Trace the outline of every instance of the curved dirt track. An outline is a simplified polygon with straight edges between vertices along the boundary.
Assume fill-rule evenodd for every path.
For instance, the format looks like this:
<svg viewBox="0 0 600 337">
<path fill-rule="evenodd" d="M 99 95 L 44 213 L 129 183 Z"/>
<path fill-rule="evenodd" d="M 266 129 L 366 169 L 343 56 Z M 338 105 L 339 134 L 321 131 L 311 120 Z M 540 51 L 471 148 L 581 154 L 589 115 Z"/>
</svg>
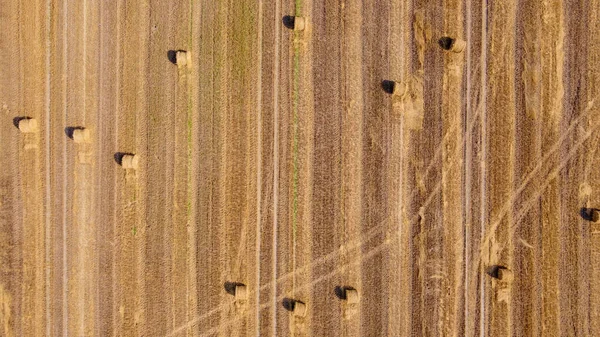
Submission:
<svg viewBox="0 0 600 337">
<path fill-rule="evenodd" d="M 600 208 L 596 153 L 600 139 L 598 68 L 600 0 L 579 3 L 565 0 L 524 1 L 435 0 L 338 1 L 328 0 L 188 1 L 0 0 L 0 279 L 0 336 L 111 336 L 502 336 L 507 335 L 600 336 L 600 225 L 582 218 L 581 208 Z M 445 35 L 460 37 L 468 43 L 462 54 L 443 51 L 436 41 Z M 304 31 L 292 31 L 283 24 L 284 15 L 305 16 L 307 23 Z M 22 134 L 14 125 L 20 117 L 36 118 L 39 131 Z M 174 65 L 168 56 L 175 50 L 191 51 L 190 66 Z M 127 152 L 139 155 L 139 169 L 124 169 L 118 162 Z M 75 143 L 70 135 L 77 126 L 91 130 L 90 143 Z M 247 285 L 248 297 L 239 303 L 232 294 L 236 283 Z M 345 288 L 356 288 L 361 302 L 350 305 L 343 297 Z M 307 304 L 306 317 L 295 317 L 291 311 L 295 300 Z M 494 279 L 499 267 L 513 270 L 513 282 Z M 399 95 L 391 95 L 388 81 L 397 81 Z"/>
</svg>

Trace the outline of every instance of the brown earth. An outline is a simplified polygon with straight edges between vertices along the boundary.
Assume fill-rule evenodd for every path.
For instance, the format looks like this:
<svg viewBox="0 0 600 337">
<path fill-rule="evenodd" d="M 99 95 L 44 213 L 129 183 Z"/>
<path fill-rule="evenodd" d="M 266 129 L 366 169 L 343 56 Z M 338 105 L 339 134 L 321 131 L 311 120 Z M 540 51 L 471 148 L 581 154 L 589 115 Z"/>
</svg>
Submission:
<svg viewBox="0 0 600 337">
<path fill-rule="evenodd" d="M 86 335 L 157 336 L 501 336 L 505 335 L 600 336 L 600 225 L 582 218 L 582 207 L 600 208 L 600 176 L 595 158 L 600 141 L 598 84 L 600 0 L 486 1 L 465 0 L 363 1 L 326 0 L 266 1 L 106 1 L 0 0 L 0 264 L 0 336 Z M 436 41 L 443 36 L 461 37 L 468 45 L 461 54 L 442 50 Z M 18 117 L 33 117 L 40 123 L 38 132 L 23 134 L 13 125 Z M 292 31 L 281 23 L 285 14 L 307 17 L 305 31 Z M 190 67 L 169 63 L 168 51 L 190 50 Z M 69 137 L 74 127 L 87 127 L 92 135 L 90 143 L 76 143 Z M 139 169 L 125 169 L 117 163 L 126 152 L 140 156 Z M 249 291 L 247 300 L 237 303 L 231 292 L 236 283 L 244 283 Z M 340 299 L 344 286 L 358 290 L 359 305 Z M 289 311 L 296 300 L 308 307 L 306 317 L 296 317 Z M 495 279 L 499 267 L 513 270 L 512 283 Z M 399 95 L 391 95 L 383 81 L 396 81 Z"/>
</svg>

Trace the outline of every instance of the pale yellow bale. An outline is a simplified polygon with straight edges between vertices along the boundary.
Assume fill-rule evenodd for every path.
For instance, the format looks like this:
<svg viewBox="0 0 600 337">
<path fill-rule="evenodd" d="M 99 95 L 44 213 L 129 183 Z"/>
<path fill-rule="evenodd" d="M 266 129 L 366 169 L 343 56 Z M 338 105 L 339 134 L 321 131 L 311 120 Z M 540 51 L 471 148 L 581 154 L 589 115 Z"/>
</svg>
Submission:
<svg viewBox="0 0 600 337">
<path fill-rule="evenodd" d="M 191 55 L 191 51 L 177 51 L 176 54 L 176 63 L 178 67 L 190 67 L 192 63 Z"/>
<path fill-rule="evenodd" d="M 296 301 L 294 305 L 293 314 L 293 316 L 302 318 L 306 316 L 307 312 L 308 311 L 307 306 L 305 303 L 298 301 Z"/>
<path fill-rule="evenodd" d="M 237 285 L 235 288 L 235 300 L 238 302 L 243 302 L 247 300 L 248 296 L 248 291 L 246 286 L 244 285 Z"/>
<path fill-rule="evenodd" d="M 24 133 L 30 133 L 37 132 L 38 130 L 38 123 L 36 119 L 30 118 L 24 118 L 19 121 L 18 126 L 19 130 Z"/>
<path fill-rule="evenodd" d="M 306 23 L 306 19 L 303 17 L 298 17 L 298 16 L 294 18 L 294 30 L 297 31 L 302 31 L 305 29 Z"/>
<path fill-rule="evenodd" d="M 466 42 L 463 40 L 459 39 L 455 39 L 453 45 L 452 43 L 451 51 L 455 53 L 462 53 L 466 46 Z"/>
<path fill-rule="evenodd" d="M 590 212 L 590 217 L 591 221 L 596 222 L 598 222 L 600 219 L 600 212 L 596 209 L 592 209 Z"/>
<path fill-rule="evenodd" d="M 498 271 L 498 279 L 504 282 L 512 282 L 514 278 L 514 275 L 512 271 L 508 269 L 502 268 L 501 267 Z"/>
<path fill-rule="evenodd" d="M 78 128 L 73 130 L 73 139 L 75 143 L 86 143 L 90 142 L 91 138 L 91 133 L 89 129 L 82 128 Z"/>
<path fill-rule="evenodd" d="M 359 297 L 358 293 L 356 289 L 346 289 L 345 293 L 347 302 L 349 304 L 355 304 L 359 303 Z"/>
<path fill-rule="evenodd" d="M 139 160 L 139 156 L 135 155 L 124 155 L 122 158 L 121 164 L 124 169 L 138 169 Z"/>
<path fill-rule="evenodd" d="M 407 86 L 399 82 L 394 82 L 394 84 L 392 94 L 393 96 L 397 96 L 399 97 L 404 96 L 407 91 Z"/>
</svg>

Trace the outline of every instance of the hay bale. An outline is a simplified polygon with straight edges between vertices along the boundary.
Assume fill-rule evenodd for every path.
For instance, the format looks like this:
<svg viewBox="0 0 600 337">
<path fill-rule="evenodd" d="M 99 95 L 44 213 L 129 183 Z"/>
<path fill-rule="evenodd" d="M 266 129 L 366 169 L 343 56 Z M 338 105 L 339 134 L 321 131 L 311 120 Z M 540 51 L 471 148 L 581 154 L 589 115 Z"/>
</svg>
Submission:
<svg viewBox="0 0 600 337">
<path fill-rule="evenodd" d="M 394 96 L 401 97 L 405 95 L 407 91 L 407 86 L 402 84 L 399 82 L 394 82 L 392 94 Z"/>
<path fill-rule="evenodd" d="M 78 128 L 73 130 L 73 139 L 75 143 L 86 143 L 90 142 L 91 138 L 91 133 L 89 129 L 82 128 Z"/>
<path fill-rule="evenodd" d="M 246 286 L 239 284 L 241 285 L 236 285 L 235 290 L 235 298 L 236 302 L 243 302 L 247 300 L 248 298 L 248 291 Z"/>
<path fill-rule="evenodd" d="M 178 51 L 176 54 L 176 64 L 179 66 L 186 66 L 187 64 L 187 55 L 186 57 L 187 52 L 183 51 Z"/>
<path fill-rule="evenodd" d="M 598 222 L 600 219 L 600 212 L 596 209 L 592 209 L 590 212 L 590 220 L 593 222 Z"/>
<path fill-rule="evenodd" d="M 176 52 L 176 63 L 178 67 L 183 67 L 185 66 L 190 67 L 192 63 L 191 56 L 191 52 L 189 51 L 183 51 L 181 50 Z"/>
<path fill-rule="evenodd" d="M 296 31 L 302 31 L 305 29 L 306 21 L 304 17 L 300 17 L 296 16 L 295 18 L 294 16 L 294 28 L 292 28 Z"/>
<path fill-rule="evenodd" d="M 455 53 L 462 53 L 466 46 L 466 42 L 463 40 L 459 39 L 455 39 L 451 47 L 450 51 L 454 52 Z"/>
<path fill-rule="evenodd" d="M 293 316 L 301 318 L 306 316 L 307 312 L 307 305 L 304 303 L 300 301 L 295 301 L 293 311 Z"/>
<path fill-rule="evenodd" d="M 498 271 L 498 280 L 505 282 L 512 282 L 514 278 L 514 275 L 512 271 L 508 269 L 504 268 L 500 268 Z"/>
<path fill-rule="evenodd" d="M 348 304 L 356 304 L 360 301 L 358 293 L 356 289 L 346 289 L 345 292 L 345 296 Z"/>
<path fill-rule="evenodd" d="M 37 132 L 38 130 L 38 124 L 36 119 L 30 118 L 23 118 L 18 122 L 18 126 L 19 130 L 23 133 L 30 133 Z"/>
<path fill-rule="evenodd" d="M 132 169 L 137 170 L 138 168 L 139 160 L 139 156 L 135 155 L 133 155 L 127 154 L 129 155 L 124 155 L 122 158 L 121 164 L 124 169 Z"/>
</svg>

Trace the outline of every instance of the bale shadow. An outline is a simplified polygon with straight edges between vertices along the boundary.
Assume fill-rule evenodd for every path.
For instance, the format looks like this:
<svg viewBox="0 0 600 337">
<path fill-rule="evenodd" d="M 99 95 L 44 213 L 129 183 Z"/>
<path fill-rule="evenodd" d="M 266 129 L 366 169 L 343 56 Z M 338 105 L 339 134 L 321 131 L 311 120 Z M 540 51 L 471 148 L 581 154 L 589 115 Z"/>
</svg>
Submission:
<svg viewBox="0 0 600 337">
<path fill-rule="evenodd" d="M 289 29 L 294 29 L 295 25 L 295 17 L 293 16 L 287 15 L 283 17 L 282 21 L 284 26 Z"/>
<path fill-rule="evenodd" d="M 83 127 L 77 126 L 75 127 L 67 127 L 64 129 L 65 133 L 68 138 L 73 139 L 73 134 L 75 130 L 82 130 L 85 128 Z"/>
<path fill-rule="evenodd" d="M 446 50 L 450 50 L 451 49 L 453 45 L 455 40 L 453 38 L 447 37 L 443 37 L 438 40 L 438 43 L 442 49 Z"/>
<path fill-rule="evenodd" d="M 336 297 L 341 300 L 346 300 L 347 298 L 346 292 L 349 290 L 355 290 L 355 288 L 354 287 L 346 286 L 336 286 L 334 290 Z"/>
<path fill-rule="evenodd" d="M 486 273 L 487 274 L 492 277 L 497 279 L 499 276 L 499 271 L 503 269 L 508 269 L 507 267 L 500 265 L 492 265 L 488 267 L 487 266 Z"/>
<path fill-rule="evenodd" d="M 133 153 L 117 152 L 114 155 L 114 159 L 117 164 L 122 165 L 122 160 L 125 155 L 133 155 Z"/>
<path fill-rule="evenodd" d="M 25 116 L 18 116 L 13 118 L 13 124 L 18 130 L 19 126 L 19 122 L 22 120 L 31 119 L 31 117 Z"/>
<path fill-rule="evenodd" d="M 381 86 L 385 93 L 392 94 L 394 90 L 395 84 L 395 82 L 393 81 L 388 80 L 384 80 L 381 82 Z"/>
<path fill-rule="evenodd" d="M 177 51 L 175 50 L 170 50 L 167 52 L 167 56 L 169 60 L 171 63 L 176 65 L 176 55 Z"/>
<path fill-rule="evenodd" d="M 589 221 L 596 222 L 599 220 L 600 214 L 600 209 L 592 208 L 586 208 L 584 207 L 580 209 L 580 214 L 583 219 Z"/>
<path fill-rule="evenodd" d="M 336 286 L 334 290 L 335 295 L 341 300 L 345 300 L 346 298 L 346 293 L 344 287 L 340 286 Z"/>
<path fill-rule="evenodd" d="M 288 298 L 284 298 L 282 301 L 282 305 L 286 310 L 291 312 L 294 310 L 297 300 L 292 299 Z"/>
<path fill-rule="evenodd" d="M 237 286 L 241 286 L 245 285 L 243 283 L 235 282 L 230 282 L 228 281 L 224 283 L 224 288 L 227 293 L 231 295 L 235 295 L 235 290 Z"/>
</svg>

